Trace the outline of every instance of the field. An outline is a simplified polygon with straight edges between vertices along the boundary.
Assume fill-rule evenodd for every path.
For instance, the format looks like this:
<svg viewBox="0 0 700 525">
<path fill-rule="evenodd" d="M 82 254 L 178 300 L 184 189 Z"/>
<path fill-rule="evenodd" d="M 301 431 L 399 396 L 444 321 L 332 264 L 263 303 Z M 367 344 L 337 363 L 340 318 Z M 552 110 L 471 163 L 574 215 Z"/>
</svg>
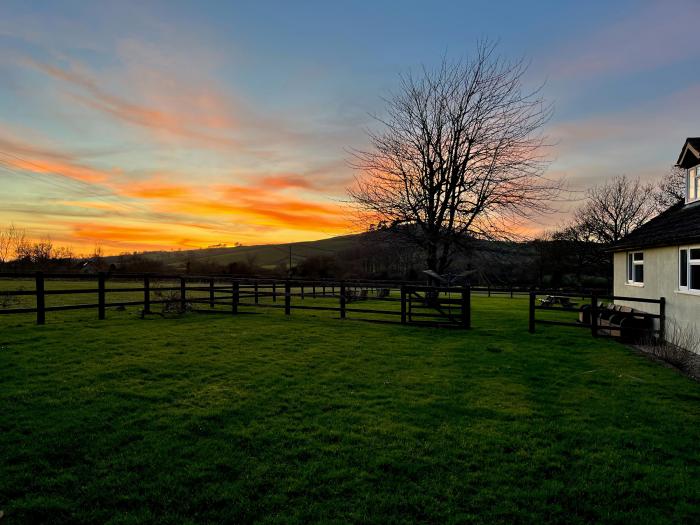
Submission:
<svg viewBox="0 0 700 525">
<path fill-rule="evenodd" d="M 336 320 L 331 312 L 295 312 L 288 319 L 278 310 L 262 309 L 238 315 L 190 313 L 178 318 L 138 317 L 138 308 L 108 312 L 104 322 L 91 310 L 49 314 L 45 326 L 34 326 L 32 315 L 0 316 L 0 509 L 6 514 L 1 523 L 355 523 L 692 523 L 700 520 L 700 385 L 609 340 L 595 340 L 584 330 L 548 326 L 528 335 L 526 299 L 474 297 L 471 330 L 439 329 Z"/>
</svg>

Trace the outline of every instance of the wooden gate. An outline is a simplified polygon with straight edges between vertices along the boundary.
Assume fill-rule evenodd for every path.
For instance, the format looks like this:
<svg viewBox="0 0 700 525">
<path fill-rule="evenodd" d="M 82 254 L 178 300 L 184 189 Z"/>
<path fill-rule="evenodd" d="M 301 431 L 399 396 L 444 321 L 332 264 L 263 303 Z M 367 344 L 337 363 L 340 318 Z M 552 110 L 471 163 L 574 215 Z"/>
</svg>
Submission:
<svg viewBox="0 0 700 525">
<path fill-rule="evenodd" d="M 470 328 L 471 323 L 470 306 L 470 290 L 468 286 L 462 287 L 405 286 L 402 289 L 402 322 L 408 324 L 457 327 Z"/>
</svg>

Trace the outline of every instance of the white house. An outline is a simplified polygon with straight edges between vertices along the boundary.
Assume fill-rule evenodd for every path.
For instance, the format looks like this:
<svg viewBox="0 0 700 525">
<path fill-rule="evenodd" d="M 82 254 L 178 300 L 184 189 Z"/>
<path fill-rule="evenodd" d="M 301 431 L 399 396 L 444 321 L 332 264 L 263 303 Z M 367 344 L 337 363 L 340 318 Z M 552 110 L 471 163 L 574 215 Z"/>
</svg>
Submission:
<svg viewBox="0 0 700 525">
<path fill-rule="evenodd" d="M 671 322 L 675 321 L 679 326 L 691 328 L 697 331 L 698 321 L 700 317 L 700 138 L 687 138 L 676 164 L 686 170 L 686 198 L 637 229 L 617 243 L 614 248 L 614 295 L 619 296 L 655 299 L 665 297 L 667 319 Z M 630 301 L 615 301 L 639 310 L 658 314 L 658 306 Z"/>
</svg>

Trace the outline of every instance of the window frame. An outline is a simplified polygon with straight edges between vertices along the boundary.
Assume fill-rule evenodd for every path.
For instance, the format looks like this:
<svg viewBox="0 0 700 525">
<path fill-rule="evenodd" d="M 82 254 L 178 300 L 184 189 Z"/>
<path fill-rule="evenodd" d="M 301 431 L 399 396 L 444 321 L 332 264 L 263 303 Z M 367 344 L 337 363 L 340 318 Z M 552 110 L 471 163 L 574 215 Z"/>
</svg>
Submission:
<svg viewBox="0 0 700 525">
<path fill-rule="evenodd" d="M 632 286 L 644 286 L 644 251 L 636 251 L 626 252 L 626 284 Z M 642 280 L 640 281 L 635 280 L 636 276 L 636 267 L 641 266 L 642 270 Z M 637 259 L 636 255 L 641 255 L 641 257 Z"/>
<path fill-rule="evenodd" d="M 700 199 L 700 195 L 698 195 L 698 191 L 700 188 L 698 188 L 698 169 L 700 166 L 696 166 L 688 169 L 686 179 L 686 203 L 694 202 Z"/>
<path fill-rule="evenodd" d="M 692 271 L 691 272 L 693 266 L 700 266 L 700 258 L 691 258 L 691 250 L 696 251 L 700 251 L 700 245 L 689 245 L 685 246 L 679 246 L 678 251 L 678 290 L 683 293 L 696 294 L 700 295 L 700 287 L 696 288 L 691 288 L 692 281 L 691 277 Z M 681 268 L 681 252 L 686 251 L 686 261 L 685 268 Z M 684 287 L 681 283 L 681 278 L 683 270 L 685 270 L 685 276 L 686 284 Z"/>
</svg>

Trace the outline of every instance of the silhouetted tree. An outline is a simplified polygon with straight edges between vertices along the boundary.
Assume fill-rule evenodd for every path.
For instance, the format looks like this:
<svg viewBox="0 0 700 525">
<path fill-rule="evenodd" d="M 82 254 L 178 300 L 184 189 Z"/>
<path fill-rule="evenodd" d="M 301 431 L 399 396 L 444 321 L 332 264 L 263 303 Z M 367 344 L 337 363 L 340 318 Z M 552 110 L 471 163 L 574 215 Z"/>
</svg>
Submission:
<svg viewBox="0 0 700 525">
<path fill-rule="evenodd" d="M 75 257 L 71 249 L 66 247 L 58 247 L 47 237 L 34 242 L 30 241 L 27 237 L 25 231 L 11 224 L 7 229 L 0 231 L 0 266 L 18 270 L 54 270 L 59 269 L 70 270 L 75 261 Z"/>
<path fill-rule="evenodd" d="M 135 253 L 124 253 L 120 254 L 115 265 L 118 272 L 143 273 L 154 273 L 158 272 L 163 273 L 167 270 L 162 260 L 158 259 L 134 252 Z"/>
<path fill-rule="evenodd" d="M 663 211 L 672 206 L 685 199 L 686 185 L 686 171 L 674 165 L 660 180 L 657 185 L 655 196 L 657 206 L 659 212 Z"/>
<path fill-rule="evenodd" d="M 495 55 L 495 45 L 480 43 L 474 58 L 465 62 L 453 63 L 444 62 L 434 71 L 425 69 L 417 76 L 410 74 L 402 76 L 400 91 L 387 100 L 386 117 L 376 117 L 382 130 L 370 134 L 372 150 L 354 152 L 354 166 L 363 172 L 348 191 L 366 222 L 405 227 L 399 230 L 424 250 L 428 268 L 440 272 L 449 268 L 456 247 L 472 238 L 506 238 L 512 236 L 514 223 L 551 209 L 550 203 L 560 190 L 561 183 L 544 178 L 546 143 L 539 131 L 551 116 L 551 106 L 545 104 L 539 95 L 539 90 L 525 92 L 522 81 L 527 69 L 524 61 L 508 62 Z"/>
<path fill-rule="evenodd" d="M 321 278 L 328 278 L 337 276 L 339 267 L 335 257 L 326 255 L 318 255 L 305 258 L 302 262 L 297 265 L 297 270 L 299 275 L 304 277 Z"/>
<path fill-rule="evenodd" d="M 13 252 L 13 239 L 11 233 L 15 227 L 12 224 L 8 229 L 4 230 L 0 230 L 0 264 L 3 264 L 9 261 Z"/>
<path fill-rule="evenodd" d="M 607 244 L 616 242 L 644 223 L 656 214 L 654 191 L 653 184 L 643 184 L 637 179 L 631 179 L 623 175 L 614 177 L 609 182 L 592 187 L 586 192 L 587 200 L 574 214 L 574 221 L 575 227 L 595 241 Z"/>
<path fill-rule="evenodd" d="M 609 255 L 605 249 L 605 245 L 598 241 L 592 231 L 585 225 L 574 223 L 551 233 L 552 241 L 560 245 L 558 261 L 560 265 L 565 256 L 570 262 L 571 267 L 576 277 L 576 285 L 583 285 L 584 275 L 594 275 L 603 277 L 610 283 L 612 276 L 606 267 L 609 263 Z"/>
<path fill-rule="evenodd" d="M 104 271 L 108 269 L 109 265 L 106 261 L 101 246 L 95 246 L 92 253 L 88 259 L 88 261 L 92 267 L 96 271 Z"/>
</svg>

